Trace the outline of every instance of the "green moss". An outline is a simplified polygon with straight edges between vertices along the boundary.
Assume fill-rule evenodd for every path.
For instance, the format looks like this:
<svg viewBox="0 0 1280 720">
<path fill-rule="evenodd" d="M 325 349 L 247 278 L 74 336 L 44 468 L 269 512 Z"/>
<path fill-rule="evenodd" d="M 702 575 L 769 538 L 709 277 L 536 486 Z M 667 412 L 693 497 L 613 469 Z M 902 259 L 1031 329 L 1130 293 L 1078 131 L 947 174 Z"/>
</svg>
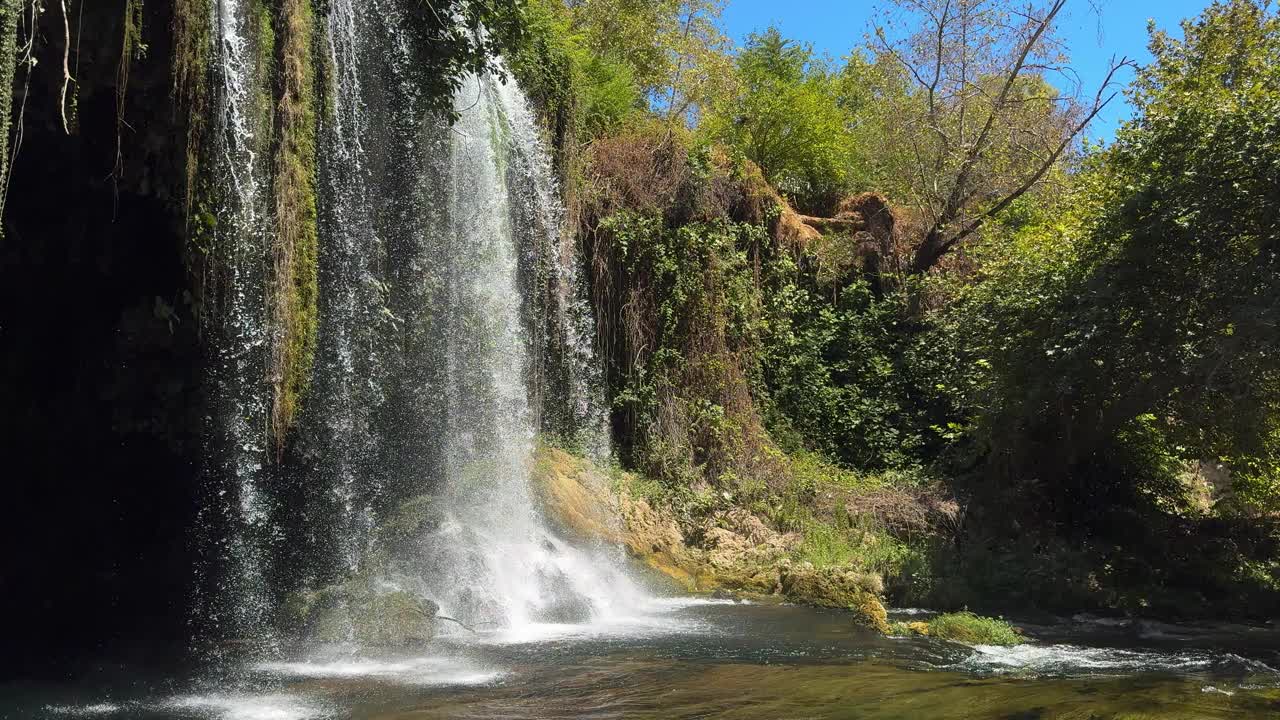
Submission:
<svg viewBox="0 0 1280 720">
<path fill-rule="evenodd" d="M 409 498 L 401 504 L 380 524 L 377 533 L 378 542 L 388 546 L 413 539 L 435 524 L 439 523 L 441 518 L 434 498 L 429 495 L 420 495 Z"/>
<path fill-rule="evenodd" d="M 896 621 L 888 624 L 889 629 L 887 634 L 894 636 L 909 636 L 913 635 L 926 636 L 930 634 L 928 623 L 919 621 L 907 622 Z"/>
<path fill-rule="evenodd" d="M 271 151 L 275 131 L 274 122 L 275 96 L 277 38 L 270 6 L 266 0 L 250 0 L 247 9 L 253 54 L 253 69 L 250 94 L 252 105 L 251 113 L 255 120 L 254 125 L 257 130 L 254 139 L 257 154 L 266 158 Z"/>
<path fill-rule="evenodd" d="M 17 23 L 21 10 L 21 0 L 0 0 L 0 189 L 6 188 L 8 180 L 8 142 L 10 119 L 12 107 L 14 78 L 17 61 Z M 0 191 L 0 211 L 2 211 L 4 193 Z M 3 227 L 0 227 L 0 238 L 3 238 Z"/>
<path fill-rule="evenodd" d="M 276 115 L 277 137 L 274 170 L 276 237 L 272 253 L 274 274 L 269 300 L 273 329 L 271 377 L 274 388 L 272 428 L 278 452 L 282 452 L 285 438 L 309 388 L 317 337 L 318 247 L 316 180 L 316 128 L 317 122 L 313 52 L 315 22 L 310 0 L 282 0 L 278 21 L 280 93 Z"/>
<path fill-rule="evenodd" d="M 883 604 L 878 597 L 871 593 L 865 592 L 848 608 L 854 615 L 855 623 L 872 629 L 882 634 L 889 634 L 889 628 L 887 621 L 887 612 Z"/>
<path fill-rule="evenodd" d="M 1024 639 L 1015 628 L 1002 619 L 983 617 L 967 611 L 939 615 L 928 622 L 928 636 L 973 645 L 990 645 L 1011 646 L 1023 643 Z"/>
<path fill-rule="evenodd" d="M 186 240 L 185 261 L 190 280 L 193 311 L 202 322 L 207 322 L 216 311 L 219 280 L 225 270 L 226 250 L 219 247 L 217 184 L 207 171 L 206 160 L 209 156 L 206 133 L 212 114 L 209 105 L 211 94 L 211 62 L 214 49 L 212 8 L 212 0 L 175 0 L 171 30 L 172 34 L 171 91 L 175 110 L 185 123 L 183 198 Z"/>
</svg>

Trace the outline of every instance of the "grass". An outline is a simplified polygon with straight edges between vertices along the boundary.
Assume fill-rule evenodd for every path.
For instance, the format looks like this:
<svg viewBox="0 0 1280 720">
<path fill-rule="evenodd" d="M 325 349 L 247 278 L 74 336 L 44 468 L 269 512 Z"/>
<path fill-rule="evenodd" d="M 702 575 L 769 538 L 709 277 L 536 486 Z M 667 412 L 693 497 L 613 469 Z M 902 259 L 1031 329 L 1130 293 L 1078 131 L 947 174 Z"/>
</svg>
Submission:
<svg viewBox="0 0 1280 720">
<path fill-rule="evenodd" d="M 973 645 L 988 645 L 1011 646 L 1023 643 L 1024 639 L 1009 623 L 1001 619 L 980 616 L 967 611 L 939 615 L 928 622 L 928 636 Z"/>
<path fill-rule="evenodd" d="M 277 107 L 278 138 L 275 157 L 276 235 L 273 250 L 274 278 L 269 299 L 276 338 L 272 352 L 271 375 L 275 390 L 272 412 L 272 427 L 278 454 L 283 452 L 285 435 L 291 427 L 309 387 L 317 339 L 318 254 L 315 147 L 316 137 L 315 80 L 312 51 L 314 24 L 313 12 L 309 0 L 284 0 L 280 6 L 279 59 L 280 95 Z"/>
</svg>

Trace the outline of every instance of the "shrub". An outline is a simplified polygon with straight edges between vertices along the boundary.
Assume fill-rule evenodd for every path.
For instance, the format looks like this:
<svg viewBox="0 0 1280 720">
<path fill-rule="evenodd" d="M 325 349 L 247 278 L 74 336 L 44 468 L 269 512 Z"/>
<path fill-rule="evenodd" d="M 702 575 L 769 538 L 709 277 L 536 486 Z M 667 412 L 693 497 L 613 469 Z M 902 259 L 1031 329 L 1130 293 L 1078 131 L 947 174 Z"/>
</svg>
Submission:
<svg viewBox="0 0 1280 720">
<path fill-rule="evenodd" d="M 1010 624 L 1002 619 L 983 617 L 967 611 L 940 615 L 929 621 L 927 634 L 932 637 L 973 645 L 988 645 L 1011 646 L 1023 643 L 1025 639 Z"/>
</svg>

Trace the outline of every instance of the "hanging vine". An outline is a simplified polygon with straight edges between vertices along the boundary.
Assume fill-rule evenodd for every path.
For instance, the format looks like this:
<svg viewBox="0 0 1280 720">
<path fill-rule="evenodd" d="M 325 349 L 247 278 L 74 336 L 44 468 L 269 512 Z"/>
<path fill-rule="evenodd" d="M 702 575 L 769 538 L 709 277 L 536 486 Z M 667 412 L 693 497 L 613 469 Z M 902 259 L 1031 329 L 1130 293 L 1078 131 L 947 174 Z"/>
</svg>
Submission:
<svg viewBox="0 0 1280 720">
<path fill-rule="evenodd" d="M 116 155 L 112 173 L 113 180 L 118 181 L 123 172 L 123 132 L 126 127 L 125 114 L 129 80 L 134 62 L 143 60 L 148 49 L 142 41 L 143 13 L 143 0 L 125 0 L 123 23 L 121 55 L 117 66 L 116 89 Z M 65 75 L 63 91 L 64 97 L 66 92 L 66 84 L 70 78 L 69 73 Z M 64 59 L 64 72 L 66 72 L 66 64 Z M 65 114 L 63 120 L 66 128 Z"/>
<path fill-rule="evenodd" d="M 13 164 L 22 145 L 25 109 L 32 72 L 36 64 L 34 50 L 35 28 L 43 9 L 40 0 L 0 0 L 0 57 L 5 59 L 0 65 L 0 214 L 5 206 Z M 14 126 L 12 145 L 9 144 L 10 117 L 12 116 L 14 79 L 18 68 L 24 68 L 22 93 Z M 0 228 L 0 238 L 4 229 Z"/>
</svg>

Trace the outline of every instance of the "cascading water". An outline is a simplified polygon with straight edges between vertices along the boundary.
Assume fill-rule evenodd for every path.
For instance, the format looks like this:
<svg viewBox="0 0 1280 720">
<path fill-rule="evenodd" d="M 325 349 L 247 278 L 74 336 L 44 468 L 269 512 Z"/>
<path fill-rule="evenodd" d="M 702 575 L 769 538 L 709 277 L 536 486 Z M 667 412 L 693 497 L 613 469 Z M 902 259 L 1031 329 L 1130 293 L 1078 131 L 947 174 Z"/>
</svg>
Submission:
<svg viewBox="0 0 1280 720">
<path fill-rule="evenodd" d="M 209 374 L 210 409 L 204 506 L 200 526 L 206 536 L 196 602 L 202 623 L 211 634 L 235 637 L 257 634 L 268 625 L 270 605 L 265 574 L 269 562 L 273 500 L 263 486 L 267 449 L 263 431 L 267 423 L 269 399 L 263 392 L 268 333 L 263 321 L 265 304 L 266 220 L 263 208 L 263 168 L 260 160 L 265 132 L 255 105 L 260 75 L 248 29 L 249 15 L 241 0 L 218 0 L 213 14 L 216 88 L 213 148 L 213 175 L 222 191 L 217 196 L 217 223 L 213 229 L 213 248 L 224 260 L 205 281 L 217 337 Z"/>
<path fill-rule="evenodd" d="M 447 267 L 451 316 L 446 335 L 449 395 L 445 485 L 441 498 L 447 516 L 440 533 L 422 551 L 438 555 L 427 581 L 441 607 L 469 621 L 520 626 L 535 622 L 583 622 L 617 610 L 618 604 L 634 603 L 638 593 L 622 573 L 603 558 L 589 558 L 549 532 L 535 510 L 528 482 L 535 430 L 528 398 L 529 344 L 520 312 L 516 234 L 512 222 L 523 215 L 512 210 L 512 191 L 532 189 L 546 219 L 557 217 L 543 178 L 517 172 L 520 182 L 512 183 L 512 156 L 536 157 L 541 148 L 513 132 L 512 116 L 528 112 L 516 89 L 487 77 L 470 77 L 457 98 L 460 119 L 453 129 L 450 205 L 454 243 Z M 547 227 L 559 229 L 554 219 Z"/>
<path fill-rule="evenodd" d="M 239 0 L 218 0 L 216 16 L 221 103 L 216 127 L 222 197 L 218 238 L 227 263 L 217 359 L 209 382 L 217 401 L 210 436 L 210 507 L 204 525 L 211 547 L 203 618 L 223 637 L 270 639 L 277 611 L 299 592 L 363 579 L 370 593 L 409 593 L 468 625 L 516 629 L 540 623 L 581 623 L 629 613 L 643 597 L 623 571 L 620 555 L 607 549 L 583 550 L 549 532 L 528 487 L 537 432 L 552 432 L 600 458 L 608 455 L 608 435 L 592 349 L 591 318 L 548 154 L 526 100 L 513 83 L 487 75 L 465 77 L 455 96 L 456 123 L 431 109 L 415 75 L 416 37 L 406 29 L 413 6 L 400 0 L 331 0 L 323 48 L 331 71 L 328 106 L 318 134 L 320 271 L 319 335 L 312 388 L 283 455 L 277 458 L 264 437 L 271 402 L 265 369 L 270 334 L 264 320 L 272 230 L 263 162 L 271 109 L 256 107 L 262 53 L 247 32 L 248 12 Z M 381 526 L 408 507 L 431 507 L 431 520 L 409 545 L 381 546 Z M 360 642 L 354 611 L 340 634 Z"/>
<path fill-rule="evenodd" d="M 540 129 L 526 99 L 512 83 L 497 85 L 495 90 L 501 102 L 512 148 L 508 181 L 519 189 L 513 200 L 518 218 L 536 236 L 531 239 L 536 247 L 544 248 L 548 257 L 544 260 L 550 271 L 552 327 L 557 331 L 550 347 L 543 352 L 559 359 L 560 370 L 567 376 L 560 388 L 563 417 L 557 418 L 563 429 L 594 460 L 603 461 L 610 455 L 608 417 L 603 401 L 602 374 L 594 351 L 595 325 L 585 285 L 580 276 L 582 262 L 573 234 L 565 228 L 564 213 L 549 153 L 544 146 Z"/>
</svg>

